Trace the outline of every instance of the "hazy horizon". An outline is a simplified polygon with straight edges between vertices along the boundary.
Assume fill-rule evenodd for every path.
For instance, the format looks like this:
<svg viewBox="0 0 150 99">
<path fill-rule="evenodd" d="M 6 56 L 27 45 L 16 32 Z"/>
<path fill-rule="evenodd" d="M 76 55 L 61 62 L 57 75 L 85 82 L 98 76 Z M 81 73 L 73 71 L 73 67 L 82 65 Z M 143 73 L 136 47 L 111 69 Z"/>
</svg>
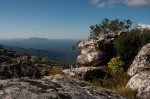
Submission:
<svg viewBox="0 0 150 99">
<path fill-rule="evenodd" d="M 37 37 L 27 37 L 25 38 L 0 38 L 0 40 L 13 40 L 17 39 L 15 40 L 20 39 L 32 39 L 37 38 L 38 39 L 42 39 L 55 40 L 81 40 L 85 38 L 49 38 Z"/>
</svg>

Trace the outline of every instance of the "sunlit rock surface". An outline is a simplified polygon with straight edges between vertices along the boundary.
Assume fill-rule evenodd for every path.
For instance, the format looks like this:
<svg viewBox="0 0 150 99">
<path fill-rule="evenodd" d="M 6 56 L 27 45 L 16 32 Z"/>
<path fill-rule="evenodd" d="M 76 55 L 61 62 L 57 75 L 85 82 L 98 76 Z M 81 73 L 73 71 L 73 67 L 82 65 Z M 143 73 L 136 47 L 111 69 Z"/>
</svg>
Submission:
<svg viewBox="0 0 150 99">
<path fill-rule="evenodd" d="M 150 95 L 150 43 L 142 47 L 140 51 L 139 51 L 137 56 L 135 58 L 133 62 L 129 68 L 127 72 L 129 76 L 131 76 L 130 80 L 129 81 L 126 86 L 127 87 L 131 88 L 132 89 L 137 91 L 137 97 L 141 99 L 149 99 Z"/>
<path fill-rule="evenodd" d="M 135 74 L 140 72 L 144 70 L 150 69 L 150 43 L 142 47 L 140 51 L 139 51 L 137 56 L 135 58 L 133 62 L 127 72 L 129 76 L 130 75 L 131 76 L 135 75 Z"/>
<path fill-rule="evenodd" d="M 113 55 L 112 54 L 114 50 L 113 43 L 112 43 L 115 37 L 116 39 L 117 35 L 113 34 L 105 34 L 94 38 L 90 37 L 80 42 L 79 41 L 78 48 L 80 50 L 80 54 L 77 58 L 77 64 L 83 66 L 83 65 L 86 66 L 96 66 L 106 64 L 110 59 Z"/>
<path fill-rule="evenodd" d="M 91 86 L 90 84 L 82 81 L 70 79 L 64 78 L 59 80 L 55 79 L 50 79 L 46 81 L 42 80 L 25 79 L 21 78 L 23 79 L 14 79 L 4 80 L 0 80 L 0 99 L 128 99 L 117 94 L 102 88 L 98 87 Z"/>
</svg>

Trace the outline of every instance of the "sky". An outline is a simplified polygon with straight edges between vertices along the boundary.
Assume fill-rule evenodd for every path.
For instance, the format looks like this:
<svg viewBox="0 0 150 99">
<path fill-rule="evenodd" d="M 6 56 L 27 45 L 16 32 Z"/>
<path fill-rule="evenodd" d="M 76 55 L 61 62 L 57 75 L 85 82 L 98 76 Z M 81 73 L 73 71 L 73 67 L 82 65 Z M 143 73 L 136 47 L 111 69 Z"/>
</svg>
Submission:
<svg viewBox="0 0 150 99">
<path fill-rule="evenodd" d="M 134 22 L 134 26 L 139 24 L 144 27 L 150 27 L 150 0 L 0 0 L 0 39 L 9 38 L 25 38 L 36 37 L 54 39 L 84 39 L 88 37 L 90 33 L 90 26 L 101 22 L 101 20 L 105 18 L 109 18 L 111 20 L 118 18 L 122 20 L 129 19 Z"/>
</svg>

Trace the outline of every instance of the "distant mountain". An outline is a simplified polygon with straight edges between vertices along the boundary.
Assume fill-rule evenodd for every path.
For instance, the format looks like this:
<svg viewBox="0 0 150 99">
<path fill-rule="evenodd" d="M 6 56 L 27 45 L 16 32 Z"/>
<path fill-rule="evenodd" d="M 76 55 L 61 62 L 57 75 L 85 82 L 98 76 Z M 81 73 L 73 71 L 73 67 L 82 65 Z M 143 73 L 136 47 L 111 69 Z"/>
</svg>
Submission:
<svg viewBox="0 0 150 99">
<path fill-rule="evenodd" d="M 64 50 L 68 49 L 72 50 L 72 46 L 73 46 L 80 40 L 65 39 L 51 39 L 41 38 L 31 37 L 33 38 L 25 39 L 15 39 L 17 40 L 13 39 L 10 39 L 0 40 L 0 44 L 2 44 L 8 46 L 18 47 L 27 48 L 40 49 L 49 50 L 53 50 L 58 51 L 56 50 L 57 48 L 60 52 L 60 48 L 62 50 L 66 49 Z"/>
<path fill-rule="evenodd" d="M 46 38 L 42 38 L 32 37 L 31 38 L 25 39 L 24 42 L 33 42 L 31 43 L 35 42 L 33 43 L 42 42 L 48 42 L 52 41 Z"/>
<path fill-rule="evenodd" d="M 72 49 L 72 45 L 73 46 L 80 40 L 64 39 L 51 39 L 41 38 L 31 37 L 33 38 L 23 39 L 10 39 L 0 40 L 0 44 L 7 46 L 9 46 L 8 48 L 15 51 L 19 53 L 25 53 L 37 56 L 48 57 L 50 59 L 71 64 L 75 64 L 76 63 L 76 59 L 79 53 L 78 51 Z"/>
</svg>

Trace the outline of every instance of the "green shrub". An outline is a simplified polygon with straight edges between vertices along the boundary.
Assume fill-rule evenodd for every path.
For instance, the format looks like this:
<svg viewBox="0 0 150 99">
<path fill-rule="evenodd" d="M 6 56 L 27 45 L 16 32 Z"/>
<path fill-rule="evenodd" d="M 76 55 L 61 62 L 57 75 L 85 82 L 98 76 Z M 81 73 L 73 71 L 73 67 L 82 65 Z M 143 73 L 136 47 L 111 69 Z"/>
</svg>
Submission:
<svg viewBox="0 0 150 99">
<path fill-rule="evenodd" d="M 129 32 L 127 32 L 121 33 L 121 35 L 117 38 L 116 38 L 114 42 L 114 46 L 116 50 L 116 54 L 119 56 L 121 56 L 123 61 L 125 62 L 125 66 L 124 69 L 127 70 L 131 63 L 133 59 L 134 59 L 138 52 L 141 48 L 142 47 L 148 43 L 150 43 L 150 29 L 134 29 Z"/>
<path fill-rule="evenodd" d="M 122 57 L 124 61 L 126 61 L 130 60 L 137 54 L 139 47 L 140 43 L 140 39 L 139 36 L 140 30 L 133 30 L 127 33 L 125 33 L 125 32 L 120 35 L 114 42 L 114 46 L 116 49 L 118 55 Z"/>
<path fill-rule="evenodd" d="M 150 43 L 150 29 L 144 29 L 142 30 L 140 35 L 141 47 L 147 44 L 148 43 Z"/>
<path fill-rule="evenodd" d="M 123 73 L 119 75 L 113 75 L 110 77 L 106 76 L 108 75 L 104 76 L 104 77 L 103 79 L 99 78 L 92 78 L 94 79 L 90 81 L 93 85 L 98 86 L 109 89 L 121 95 L 128 97 L 130 99 L 136 99 L 136 94 L 137 92 L 132 90 L 125 87 L 127 83 L 128 82 L 130 77 L 125 73 Z"/>
<path fill-rule="evenodd" d="M 110 77 L 112 76 L 111 69 L 107 66 L 101 66 L 100 69 L 101 71 L 105 72 L 106 75 L 104 76 L 108 75 L 106 76 Z"/>
<path fill-rule="evenodd" d="M 98 78 L 103 79 L 106 74 L 107 73 L 99 69 L 94 69 L 96 70 L 91 70 L 87 72 L 86 73 L 84 77 L 85 82 L 86 81 L 90 81 L 95 78 L 96 80 Z"/>
</svg>

